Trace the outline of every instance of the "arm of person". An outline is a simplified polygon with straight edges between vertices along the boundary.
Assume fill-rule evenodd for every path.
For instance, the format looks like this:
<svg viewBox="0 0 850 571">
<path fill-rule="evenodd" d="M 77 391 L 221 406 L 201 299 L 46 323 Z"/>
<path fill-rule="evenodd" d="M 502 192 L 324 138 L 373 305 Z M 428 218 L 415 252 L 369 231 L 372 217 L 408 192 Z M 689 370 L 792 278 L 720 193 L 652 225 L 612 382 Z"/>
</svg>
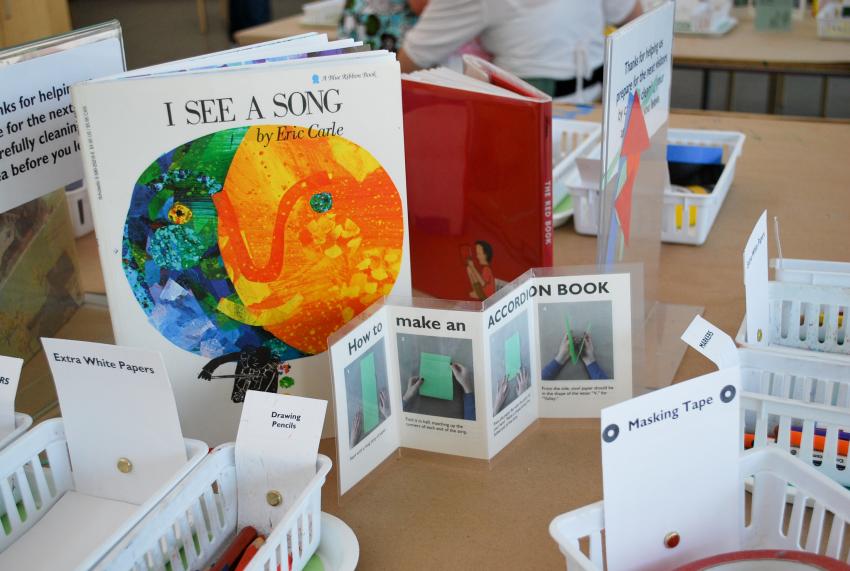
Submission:
<svg viewBox="0 0 850 571">
<path fill-rule="evenodd" d="M 622 25 L 629 22 L 643 14 L 643 8 L 641 0 L 603 0 L 603 5 L 606 22 L 617 25 Z"/>
<path fill-rule="evenodd" d="M 542 379 L 547 380 L 554 380 L 565 364 L 570 356 L 569 345 L 572 341 L 569 334 L 565 333 L 563 336 L 557 352 L 551 361 L 542 369 L 541 374 Z"/>
<path fill-rule="evenodd" d="M 474 393 L 464 393 L 463 398 L 463 411 L 465 420 L 476 420 L 475 405 L 475 397 Z"/>
<path fill-rule="evenodd" d="M 592 380 L 602 380 L 610 378 L 605 372 L 599 365 L 596 361 L 588 363 L 584 363 L 588 373 L 588 374 Z"/>
<path fill-rule="evenodd" d="M 479 35 L 486 27 L 487 17 L 486 0 L 429 0 L 415 26 L 404 36 L 403 48 L 397 53 L 403 74 L 440 64 L 459 48 Z"/>
<path fill-rule="evenodd" d="M 553 358 L 548 364 L 544 366 L 541 372 L 542 379 L 547 380 L 554 380 L 563 367 L 564 363 L 559 362 L 557 359 Z"/>
</svg>

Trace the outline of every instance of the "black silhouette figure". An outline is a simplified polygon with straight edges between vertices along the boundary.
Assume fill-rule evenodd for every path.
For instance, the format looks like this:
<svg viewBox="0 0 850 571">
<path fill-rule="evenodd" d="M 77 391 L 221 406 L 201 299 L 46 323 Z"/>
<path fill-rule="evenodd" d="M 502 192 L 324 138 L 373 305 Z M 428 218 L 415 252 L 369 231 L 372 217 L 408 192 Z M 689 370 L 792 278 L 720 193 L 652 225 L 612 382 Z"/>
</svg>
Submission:
<svg viewBox="0 0 850 571">
<path fill-rule="evenodd" d="M 239 352 L 230 353 L 214 358 L 207 363 L 197 377 L 208 381 L 214 379 L 234 379 L 233 389 L 231 397 L 233 403 L 243 403 L 247 390 L 254 390 L 277 393 L 280 360 L 266 347 L 262 346 L 255 348 L 246 348 Z M 236 361 L 237 365 L 233 375 L 212 375 L 220 365 Z"/>
</svg>

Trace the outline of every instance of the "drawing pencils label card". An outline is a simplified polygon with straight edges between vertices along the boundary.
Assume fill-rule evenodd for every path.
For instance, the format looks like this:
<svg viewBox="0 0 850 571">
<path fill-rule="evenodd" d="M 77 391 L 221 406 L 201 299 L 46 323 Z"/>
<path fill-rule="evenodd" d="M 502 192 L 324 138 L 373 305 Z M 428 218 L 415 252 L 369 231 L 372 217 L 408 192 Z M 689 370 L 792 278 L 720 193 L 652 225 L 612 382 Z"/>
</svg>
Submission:
<svg viewBox="0 0 850 571">
<path fill-rule="evenodd" d="M 682 340 L 716 364 L 721 369 L 738 366 L 739 360 L 736 344 L 730 336 L 703 318 L 697 315 L 682 336 Z"/>
<path fill-rule="evenodd" d="M 151 494 L 173 477 L 186 462 L 187 458 L 172 388 L 159 353 L 104 344 L 43 338 L 42 342 L 56 387 L 72 464 L 76 491 L 101 497 L 139 504 L 149 499 Z"/>
<path fill-rule="evenodd" d="M 730 368 L 675 385 L 604 409 L 601 416 L 601 433 L 607 565 L 609 571 L 670 569 L 690 561 L 740 548 L 741 486 L 738 470 L 740 442 L 739 401 L 740 368 Z M 673 533 L 679 537 L 678 545 L 671 548 L 664 544 Z"/>
<path fill-rule="evenodd" d="M 633 382 L 631 276 L 627 273 L 546 277 L 537 277 L 534 281 L 534 309 L 536 317 L 537 359 L 538 365 L 534 373 L 540 380 L 540 417 L 598 417 L 600 409 L 631 397 Z"/>
<path fill-rule="evenodd" d="M 11 433 L 15 428 L 15 400 L 21 371 L 23 364 L 23 359 L 5 356 L 0 356 L 0 441 L 5 436 Z"/>
<path fill-rule="evenodd" d="M 237 481 L 238 527 L 253 526 L 262 534 L 267 535 L 273 526 L 280 522 L 287 510 L 294 506 L 299 496 L 315 475 L 318 449 L 327 406 L 327 401 L 248 390 L 245 401 L 237 435 L 235 453 Z"/>
<path fill-rule="evenodd" d="M 423 352 L 420 355 L 420 361 L 419 378 L 423 381 L 419 391 L 420 396 L 437 398 L 448 400 L 453 399 L 454 393 L 454 382 L 451 367 L 451 357 L 447 355 L 434 354 Z"/>
<path fill-rule="evenodd" d="M 767 212 L 764 211 L 759 218 L 748 239 L 743 254 L 745 295 L 746 301 L 746 343 L 757 345 L 767 345 L 769 341 L 769 324 L 768 263 Z"/>
</svg>

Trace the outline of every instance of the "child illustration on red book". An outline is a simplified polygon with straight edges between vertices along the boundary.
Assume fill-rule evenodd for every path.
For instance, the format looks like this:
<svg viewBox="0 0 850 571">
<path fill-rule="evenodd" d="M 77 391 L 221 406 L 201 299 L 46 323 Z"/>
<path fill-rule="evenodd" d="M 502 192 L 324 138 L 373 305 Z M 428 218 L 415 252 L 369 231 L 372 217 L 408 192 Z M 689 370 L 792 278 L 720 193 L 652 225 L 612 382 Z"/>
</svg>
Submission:
<svg viewBox="0 0 850 571">
<path fill-rule="evenodd" d="M 491 267 L 493 255 L 493 248 L 488 242 L 481 240 L 477 240 L 474 246 L 474 261 L 472 254 L 467 259 L 467 265 L 466 270 L 472 289 L 468 295 L 474 299 L 482 301 L 495 293 L 496 289 L 496 280 Z"/>
</svg>

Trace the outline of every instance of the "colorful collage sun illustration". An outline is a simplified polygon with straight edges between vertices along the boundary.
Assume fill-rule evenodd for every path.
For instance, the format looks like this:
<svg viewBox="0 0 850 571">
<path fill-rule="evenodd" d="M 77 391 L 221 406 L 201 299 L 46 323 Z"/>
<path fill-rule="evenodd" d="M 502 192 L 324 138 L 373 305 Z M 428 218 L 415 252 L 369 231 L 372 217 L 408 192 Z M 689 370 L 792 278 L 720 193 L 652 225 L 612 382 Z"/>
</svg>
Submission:
<svg viewBox="0 0 850 571">
<path fill-rule="evenodd" d="M 326 337 L 393 288 L 402 262 L 404 223 L 401 197 L 389 176 L 369 152 L 341 136 L 299 139 L 266 146 L 258 141 L 257 129 L 277 129 L 276 125 L 224 130 L 196 139 L 160 156 L 137 179 L 127 215 L 123 241 L 123 269 L 136 298 L 153 326 L 169 341 L 183 349 L 211 360 L 199 376 L 209 380 L 218 364 L 236 362 L 233 400 L 240 402 L 246 389 L 276 390 L 278 384 L 267 382 L 286 370 L 286 361 L 326 351 Z M 286 130 L 304 130 L 287 125 Z"/>
</svg>

